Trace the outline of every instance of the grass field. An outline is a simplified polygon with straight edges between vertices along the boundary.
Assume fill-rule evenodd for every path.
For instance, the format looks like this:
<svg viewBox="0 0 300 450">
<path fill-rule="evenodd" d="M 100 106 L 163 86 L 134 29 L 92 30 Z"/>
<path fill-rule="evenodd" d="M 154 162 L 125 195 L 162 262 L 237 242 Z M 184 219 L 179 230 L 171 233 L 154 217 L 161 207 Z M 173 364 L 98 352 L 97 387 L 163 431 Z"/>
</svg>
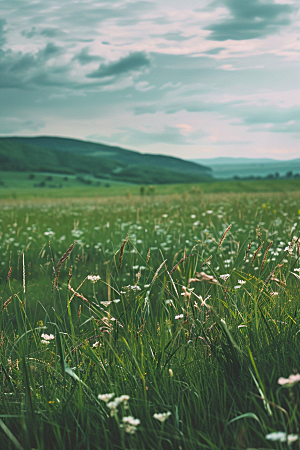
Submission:
<svg viewBox="0 0 300 450">
<path fill-rule="evenodd" d="M 281 179 L 280 182 L 238 182 L 172 186 L 158 186 L 141 196 L 140 186 L 105 186 L 68 189 L 1 187 L 0 238 L 1 311 L 0 315 L 1 377 L 0 449 L 72 450 L 117 449 L 139 450 L 258 449 L 299 449 L 299 346 L 300 226 L 299 181 Z"/>
</svg>

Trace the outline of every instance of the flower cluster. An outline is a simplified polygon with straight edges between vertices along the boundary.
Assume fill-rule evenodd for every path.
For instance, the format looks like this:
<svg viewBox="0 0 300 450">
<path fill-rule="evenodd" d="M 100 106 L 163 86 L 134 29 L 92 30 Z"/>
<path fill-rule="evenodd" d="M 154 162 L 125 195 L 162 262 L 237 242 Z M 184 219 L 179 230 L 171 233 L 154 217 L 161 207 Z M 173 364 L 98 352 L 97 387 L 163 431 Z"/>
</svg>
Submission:
<svg viewBox="0 0 300 450">
<path fill-rule="evenodd" d="M 119 397 L 115 397 L 115 399 L 111 401 L 108 401 L 113 398 L 115 394 L 113 392 L 112 394 L 108 394 L 98 395 L 98 399 L 105 401 L 107 403 L 107 407 L 111 410 L 111 416 L 115 416 L 118 412 L 118 406 L 123 403 L 125 409 L 128 409 L 128 401 L 130 397 L 127 395 L 123 395 Z"/>
<path fill-rule="evenodd" d="M 133 434 L 136 432 L 137 428 L 137 427 L 140 423 L 140 420 L 135 418 L 131 416 L 126 416 L 122 418 L 122 422 L 124 422 L 119 426 L 122 428 L 124 428 L 125 432 L 129 434 Z"/>
<path fill-rule="evenodd" d="M 278 380 L 278 384 L 283 385 L 281 386 L 285 385 L 290 386 L 300 381 L 300 374 L 292 374 L 287 378 L 280 377 Z"/>
<path fill-rule="evenodd" d="M 52 340 L 56 337 L 52 334 L 48 335 L 49 334 L 44 334 L 44 332 L 41 336 L 42 338 L 41 343 L 45 344 L 49 344 L 51 340 Z"/>
<path fill-rule="evenodd" d="M 102 278 L 98 275 L 89 275 L 88 274 L 87 279 L 93 283 L 95 283 L 101 279 Z"/>
<path fill-rule="evenodd" d="M 118 410 L 118 405 L 123 404 L 124 409 L 128 409 L 128 401 L 130 397 L 127 395 L 121 395 L 120 397 L 116 397 L 112 400 L 115 395 L 114 393 L 110 393 L 106 394 L 98 394 L 98 398 L 106 403 L 111 412 L 111 416 L 115 417 L 119 424 L 119 420 L 117 416 Z M 124 429 L 126 433 L 131 434 L 135 434 L 137 427 L 140 423 L 140 419 L 136 419 L 132 416 L 124 416 L 122 419 L 122 423 L 119 425 L 121 429 Z"/>
<path fill-rule="evenodd" d="M 153 416 L 154 418 L 162 423 L 164 423 L 171 414 L 171 412 L 169 411 L 165 413 L 155 413 Z"/>
</svg>

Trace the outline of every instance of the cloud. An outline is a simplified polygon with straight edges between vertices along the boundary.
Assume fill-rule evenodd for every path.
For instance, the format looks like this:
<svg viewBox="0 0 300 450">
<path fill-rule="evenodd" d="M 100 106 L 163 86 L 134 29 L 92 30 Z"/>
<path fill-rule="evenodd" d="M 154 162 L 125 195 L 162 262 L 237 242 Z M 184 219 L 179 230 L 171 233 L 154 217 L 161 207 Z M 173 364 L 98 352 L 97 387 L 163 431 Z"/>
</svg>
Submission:
<svg viewBox="0 0 300 450">
<path fill-rule="evenodd" d="M 48 61 L 53 59 L 63 52 L 63 48 L 49 42 L 45 47 L 35 53 L 29 53 L 14 52 L 9 49 L 0 53 L 0 88 L 29 88 L 35 85 L 60 85 L 62 86 L 70 84 L 69 80 L 65 77 L 69 69 L 68 64 L 59 65 L 59 63 L 55 64 L 48 64 Z M 61 76 L 63 73 L 64 77 Z"/>
<path fill-rule="evenodd" d="M 219 47 L 212 49 L 205 52 L 204 53 L 211 55 L 216 55 L 220 53 L 221 51 L 226 50 L 226 47 Z"/>
<path fill-rule="evenodd" d="M 161 34 L 154 34 L 150 36 L 153 37 L 159 37 L 166 40 L 171 41 L 182 42 L 190 39 L 196 36 L 191 36 L 187 37 L 183 36 L 181 32 L 167 32 L 169 33 Z"/>
<path fill-rule="evenodd" d="M 31 131 L 36 132 L 43 128 L 46 124 L 42 121 L 37 121 L 20 119 L 15 117 L 2 117 L 0 123 L 0 134 L 6 135 L 9 134 L 14 133 L 18 133 L 21 131 Z"/>
<path fill-rule="evenodd" d="M 110 138 L 111 141 L 120 142 L 120 145 L 142 146 L 146 146 L 150 144 L 160 144 L 183 145 L 193 145 L 199 138 L 204 136 L 203 131 L 192 131 L 192 127 L 186 124 L 177 124 L 179 125 L 171 126 L 165 125 L 161 131 L 146 131 L 130 128 L 122 128 L 120 132 L 113 134 Z"/>
<path fill-rule="evenodd" d="M 249 126 L 258 125 L 261 126 L 253 129 L 257 131 L 279 132 L 300 132 L 300 108 L 299 106 L 288 108 L 262 107 L 242 109 L 239 113 L 243 120 L 238 125 L 247 125 Z"/>
<path fill-rule="evenodd" d="M 63 51 L 63 48 L 52 43 L 48 43 L 45 48 L 41 50 L 38 54 L 37 58 L 39 59 L 40 58 L 48 60 L 56 56 Z"/>
<path fill-rule="evenodd" d="M 6 20 L 4 19 L 0 19 L 0 47 L 3 46 L 6 40 L 5 37 L 5 32 L 4 28 L 6 24 Z"/>
<path fill-rule="evenodd" d="M 81 49 L 80 53 L 76 54 L 72 59 L 72 60 L 76 60 L 82 65 L 86 65 L 91 63 L 95 61 L 103 60 L 103 58 L 98 55 L 90 55 L 89 53 L 89 49 L 90 48 L 86 47 L 82 49 Z"/>
<path fill-rule="evenodd" d="M 286 26 L 291 23 L 290 15 L 295 11 L 295 7 L 290 4 L 279 4 L 272 1 L 253 0 L 249 1 L 245 0 L 217 0 L 211 6 L 217 6 L 221 5 L 226 7 L 229 11 L 231 17 L 225 19 L 220 22 L 209 25 L 203 28 L 212 32 L 205 39 L 218 41 L 233 40 L 242 40 L 262 38 L 272 34 L 278 33 L 281 27 Z"/>
<path fill-rule="evenodd" d="M 29 39 L 37 35 L 43 36 L 49 38 L 53 38 L 66 34 L 58 28 L 56 27 L 48 27 L 39 29 L 34 26 L 29 30 L 22 30 L 21 35 Z"/>
<path fill-rule="evenodd" d="M 125 57 L 119 59 L 119 60 L 111 62 L 107 64 L 100 64 L 99 68 L 95 71 L 87 75 L 87 77 L 92 78 L 101 78 L 119 76 L 128 73 L 142 70 L 142 69 L 150 66 L 150 60 L 145 52 L 134 52 Z"/>
</svg>

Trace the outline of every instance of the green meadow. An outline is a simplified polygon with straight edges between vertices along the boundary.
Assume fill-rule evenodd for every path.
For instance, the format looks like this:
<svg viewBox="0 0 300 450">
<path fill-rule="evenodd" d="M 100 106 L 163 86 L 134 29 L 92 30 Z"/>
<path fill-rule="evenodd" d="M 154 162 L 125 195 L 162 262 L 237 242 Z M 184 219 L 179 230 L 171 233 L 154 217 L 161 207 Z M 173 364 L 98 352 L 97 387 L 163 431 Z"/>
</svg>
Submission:
<svg viewBox="0 0 300 450">
<path fill-rule="evenodd" d="M 11 450 L 103 450 L 295 449 L 300 447 L 299 413 L 300 265 L 300 180 L 279 180 L 212 182 L 193 184 L 140 186 L 94 179 L 87 183 L 75 177 L 49 174 L 18 174 L 2 172 L 0 191 L 0 396 L 0 448 Z M 45 182 L 44 187 L 32 185 Z"/>
</svg>

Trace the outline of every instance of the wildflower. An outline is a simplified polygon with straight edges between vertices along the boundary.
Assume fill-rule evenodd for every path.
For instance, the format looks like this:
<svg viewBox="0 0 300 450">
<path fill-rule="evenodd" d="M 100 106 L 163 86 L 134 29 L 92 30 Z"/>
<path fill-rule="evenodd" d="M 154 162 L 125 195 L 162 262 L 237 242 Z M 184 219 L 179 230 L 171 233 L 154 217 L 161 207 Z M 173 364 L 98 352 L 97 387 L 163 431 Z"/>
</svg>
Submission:
<svg viewBox="0 0 300 450">
<path fill-rule="evenodd" d="M 135 286 L 129 285 L 125 287 L 128 289 L 130 289 L 134 291 L 139 291 L 142 289 L 138 286 Z"/>
<path fill-rule="evenodd" d="M 267 435 L 266 434 L 266 439 L 273 441 L 288 442 L 288 444 L 290 444 L 294 442 L 299 439 L 298 435 L 292 434 L 287 435 L 287 433 L 283 432 L 274 432 Z"/>
<path fill-rule="evenodd" d="M 101 279 L 99 275 L 89 275 L 88 274 L 87 279 L 93 283 L 94 283 Z"/>
<path fill-rule="evenodd" d="M 41 336 L 43 339 L 44 340 L 47 341 L 48 344 L 48 341 L 53 340 L 55 338 L 53 334 L 47 335 L 49 334 L 44 334 L 44 332 Z M 45 343 L 43 341 L 41 342 Z"/>
<path fill-rule="evenodd" d="M 295 384 L 295 383 L 300 381 L 300 374 L 292 374 L 287 378 L 280 377 L 278 380 L 278 384 L 283 385 L 291 385 Z"/>
<path fill-rule="evenodd" d="M 109 393 L 107 394 L 100 394 L 98 395 L 98 399 L 99 399 L 105 402 L 106 403 L 116 394 L 112 393 Z"/>
<path fill-rule="evenodd" d="M 155 413 L 153 416 L 154 418 L 158 420 L 162 423 L 164 423 L 171 414 L 171 412 L 169 411 L 165 413 Z"/>
<path fill-rule="evenodd" d="M 128 400 L 131 398 L 127 395 L 123 395 L 118 398 L 121 401 L 119 402 L 123 402 L 125 410 L 126 409 L 128 409 Z"/>
<path fill-rule="evenodd" d="M 224 280 L 225 282 L 230 276 L 230 274 L 222 274 L 224 275 L 220 275 L 220 278 Z"/>
<path fill-rule="evenodd" d="M 170 367 L 169 369 L 169 374 L 172 379 L 173 376 L 173 371 Z"/>
<path fill-rule="evenodd" d="M 176 320 L 183 318 L 185 316 L 182 314 L 178 315 L 176 315 L 175 317 L 175 321 Z"/>
<path fill-rule="evenodd" d="M 291 242 L 288 243 L 288 246 L 285 247 L 284 250 L 285 251 L 291 256 L 293 256 L 293 252 L 295 244 L 296 243 L 294 237 Z"/>
<path fill-rule="evenodd" d="M 91 346 L 94 348 L 98 348 L 99 344 L 100 344 L 99 341 L 97 341 Z"/>
<path fill-rule="evenodd" d="M 238 285 L 234 286 L 234 289 L 238 289 L 241 288 L 241 285 Z"/>
<path fill-rule="evenodd" d="M 140 423 L 140 420 L 135 418 L 131 416 L 126 416 L 122 418 L 123 425 L 122 423 L 120 427 L 124 428 L 126 433 L 133 434 L 136 432 L 137 428 L 137 427 Z"/>
<path fill-rule="evenodd" d="M 244 280 L 240 280 L 239 278 L 238 282 L 240 285 L 241 283 L 241 285 L 246 283 L 246 281 Z"/>
<path fill-rule="evenodd" d="M 101 301 L 100 303 L 105 307 L 109 306 L 112 302 L 110 301 Z"/>
</svg>

